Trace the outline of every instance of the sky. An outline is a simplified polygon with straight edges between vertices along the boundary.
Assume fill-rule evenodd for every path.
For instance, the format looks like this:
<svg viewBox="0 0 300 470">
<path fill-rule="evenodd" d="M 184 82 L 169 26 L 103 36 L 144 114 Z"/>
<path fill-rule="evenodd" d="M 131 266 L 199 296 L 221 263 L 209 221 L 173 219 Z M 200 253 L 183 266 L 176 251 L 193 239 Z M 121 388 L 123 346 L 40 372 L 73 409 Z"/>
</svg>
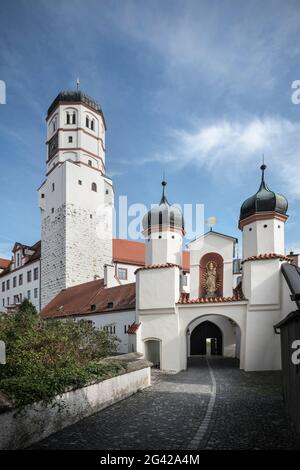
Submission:
<svg viewBox="0 0 300 470">
<path fill-rule="evenodd" d="M 204 204 L 204 215 L 217 217 L 216 231 L 241 238 L 241 234 L 237 228 L 240 206 L 245 199 L 257 191 L 261 176 L 260 167 L 263 154 L 267 165 L 266 178 L 269 188 L 285 195 L 289 201 L 289 219 L 286 225 L 286 249 L 300 250 L 300 105 L 292 102 L 292 83 L 300 78 L 300 1 L 288 1 L 189 0 L 117 0 L 1 0 L 0 5 L 0 79 L 6 83 L 6 104 L 0 105 L 0 257 L 9 257 L 15 240 L 30 245 L 40 239 L 40 217 L 37 201 L 37 189 L 45 178 L 46 140 L 45 116 L 49 106 L 60 90 L 75 89 L 76 78 L 80 77 L 80 88 L 101 104 L 107 124 L 106 145 L 107 172 L 113 179 L 117 204 L 119 196 L 127 195 L 129 204 L 142 203 L 148 206 L 159 202 L 161 194 L 160 182 L 164 171 L 168 182 L 167 193 L 170 202 L 181 204 Z"/>
</svg>

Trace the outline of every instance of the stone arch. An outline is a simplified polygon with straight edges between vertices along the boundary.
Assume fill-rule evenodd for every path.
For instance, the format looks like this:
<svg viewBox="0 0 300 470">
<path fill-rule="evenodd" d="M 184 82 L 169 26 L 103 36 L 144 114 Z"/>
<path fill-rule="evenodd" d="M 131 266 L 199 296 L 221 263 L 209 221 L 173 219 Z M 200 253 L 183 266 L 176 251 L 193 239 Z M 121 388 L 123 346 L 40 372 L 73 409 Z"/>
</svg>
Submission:
<svg viewBox="0 0 300 470">
<path fill-rule="evenodd" d="M 224 266 L 224 262 L 223 257 L 218 253 L 214 252 L 210 252 L 203 255 L 200 260 L 199 265 L 199 297 L 205 297 L 206 295 L 205 287 L 204 282 L 204 278 L 206 271 L 207 264 L 211 261 L 216 264 L 217 268 L 216 267 L 217 275 L 217 281 L 219 284 L 216 293 L 216 297 L 223 297 L 223 288 Z"/>
</svg>

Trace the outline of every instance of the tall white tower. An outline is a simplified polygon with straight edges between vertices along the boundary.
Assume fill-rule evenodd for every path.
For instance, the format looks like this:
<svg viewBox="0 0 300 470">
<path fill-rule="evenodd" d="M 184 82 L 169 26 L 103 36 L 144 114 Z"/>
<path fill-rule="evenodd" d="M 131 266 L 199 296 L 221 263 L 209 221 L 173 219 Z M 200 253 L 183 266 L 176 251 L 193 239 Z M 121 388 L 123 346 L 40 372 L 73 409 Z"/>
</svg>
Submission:
<svg viewBox="0 0 300 470">
<path fill-rule="evenodd" d="M 41 239 L 42 243 L 41 266 L 41 295 L 43 308 L 62 289 L 92 280 L 97 276 L 102 277 L 104 264 L 112 262 L 112 214 L 114 203 L 114 193 L 111 179 L 105 176 L 105 137 L 106 125 L 101 106 L 79 90 L 59 93 L 49 108 L 47 115 L 47 163 L 46 179 L 38 190 L 39 204 L 41 211 Z"/>
</svg>

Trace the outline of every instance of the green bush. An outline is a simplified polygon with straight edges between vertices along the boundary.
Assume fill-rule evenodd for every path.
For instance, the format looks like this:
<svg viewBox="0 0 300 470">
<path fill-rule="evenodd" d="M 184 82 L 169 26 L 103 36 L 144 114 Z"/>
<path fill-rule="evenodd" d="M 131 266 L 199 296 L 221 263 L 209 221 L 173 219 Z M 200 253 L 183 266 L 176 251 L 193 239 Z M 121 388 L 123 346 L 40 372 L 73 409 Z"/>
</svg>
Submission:
<svg viewBox="0 0 300 470">
<path fill-rule="evenodd" d="M 116 361 L 108 361 L 103 358 L 116 353 L 118 341 L 116 337 L 105 331 L 97 329 L 91 322 L 85 320 L 75 321 L 71 319 L 65 320 L 44 320 L 36 311 L 33 305 L 26 299 L 16 313 L 0 315 L 0 339 L 6 343 L 6 365 L 0 365 L 0 390 L 13 400 L 18 407 L 41 400 L 48 402 L 56 395 L 63 393 L 67 389 L 81 387 L 90 382 L 110 377 L 119 373 L 124 367 Z"/>
</svg>

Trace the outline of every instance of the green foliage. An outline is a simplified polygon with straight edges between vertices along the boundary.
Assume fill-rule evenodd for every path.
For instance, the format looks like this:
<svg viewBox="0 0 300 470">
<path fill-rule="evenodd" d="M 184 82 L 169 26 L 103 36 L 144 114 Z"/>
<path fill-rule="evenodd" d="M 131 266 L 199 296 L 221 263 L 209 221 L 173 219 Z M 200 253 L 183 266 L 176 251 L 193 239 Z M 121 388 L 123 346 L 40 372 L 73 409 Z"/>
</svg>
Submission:
<svg viewBox="0 0 300 470">
<path fill-rule="evenodd" d="M 0 339 L 6 343 L 6 354 L 7 364 L 0 366 L 0 390 L 15 401 L 17 406 L 21 406 L 41 400 L 50 401 L 55 395 L 63 393 L 66 389 L 82 387 L 89 382 L 113 376 L 119 373 L 123 367 L 117 361 L 108 361 L 103 358 L 116 353 L 118 339 L 114 336 L 105 331 L 97 329 L 92 323 L 84 320 L 77 321 L 71 320 L 44 320 L 37 313 L 33 305 L 26 299 L 15 313 L 1 315 L 0 320 Z"/>
</svg>

